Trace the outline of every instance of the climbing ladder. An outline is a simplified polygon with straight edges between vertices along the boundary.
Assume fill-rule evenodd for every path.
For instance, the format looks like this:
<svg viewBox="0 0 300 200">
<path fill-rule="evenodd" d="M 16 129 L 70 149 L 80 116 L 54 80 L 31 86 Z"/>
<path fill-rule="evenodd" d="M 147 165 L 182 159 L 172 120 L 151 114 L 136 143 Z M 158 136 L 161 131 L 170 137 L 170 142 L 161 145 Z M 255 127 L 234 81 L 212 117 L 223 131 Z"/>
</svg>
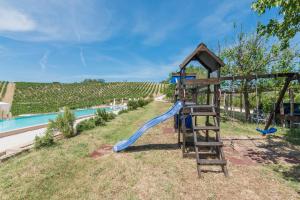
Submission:
<svg viewBox="0 0 300 200">
<path fill-rule="evenodd" d="M 223 148 L 223 143 L 220 137 L 220 130 L 219 123 L 217 119 L 217 114 L 214 106 L 210 105 L 189 105 L 184 108 L 183 113 L 185 112 L 182 123 L 183 124 L 182 128 L 183 142 L 183 155 L 187 154 L 187 138 L 189 133 L 193 135 L 193 143 L 197 165 L 197 169 L 199 177 L 201 177 L 201 167 L 207 165 L 217 165 L 222 167 L 222 171 L 224 172 L 225 176 L 228 176 L 227 163 L 224 155 Z M 192 118 L 192 123 L 191 128 L 187 128 L 185 123 L 185 119 L 189 114 Z M 202 126 L 197 123 L 197 117 L 206 117 L 205 126 Z M 216 133 L 214 137 L 209 137 L 210 132 Z M 213 119 L 213 124 L 208 123 L 211 116 Z M 201 133 L 205 133 L 205 136 L 202 136 Z"/>
</svg>

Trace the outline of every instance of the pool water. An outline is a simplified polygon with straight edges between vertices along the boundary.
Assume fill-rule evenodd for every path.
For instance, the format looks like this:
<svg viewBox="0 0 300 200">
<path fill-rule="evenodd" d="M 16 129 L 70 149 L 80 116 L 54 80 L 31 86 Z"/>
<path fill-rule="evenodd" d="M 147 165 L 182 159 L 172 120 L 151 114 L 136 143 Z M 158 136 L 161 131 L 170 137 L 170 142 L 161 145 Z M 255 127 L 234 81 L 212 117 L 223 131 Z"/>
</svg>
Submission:
<svg viewBox="0 0 300 200">
<path fill-rule="evenodd" d="M 1 132 L 5 132 L 23 128 L 40 125 L 45 124 L 47 124 L 49 120 L 53 120 L 57 117 L 59 113 L 50 113 L 48 114 L 41 114 L 29 116 L 26 116 L 18 117 L 6 120 L 0 120 L 0 135 L 2 133 Z M 73 111 L 76 118 L 95 114 L 97 109 L 82 109 L 78 110 Z M 107 107 L 108 108 L 101 108 L 106 110 L 107 111 L 111 111 L 111 108 Z"/>
</svg>

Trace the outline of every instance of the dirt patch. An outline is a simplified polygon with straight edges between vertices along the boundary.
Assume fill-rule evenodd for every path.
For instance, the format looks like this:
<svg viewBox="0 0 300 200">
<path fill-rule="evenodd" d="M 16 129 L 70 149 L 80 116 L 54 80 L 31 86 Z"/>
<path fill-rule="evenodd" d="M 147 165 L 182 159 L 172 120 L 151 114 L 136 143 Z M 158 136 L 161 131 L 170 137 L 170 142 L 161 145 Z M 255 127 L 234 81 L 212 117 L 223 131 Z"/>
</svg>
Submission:
<svg viewBox="0 0 300 200">
<path fill-rule="evenodd" d="M 225 147 L 224 150 L 226 158 L 231 164 L 236 165 L 251 165 L 256 165 L 257 163 L 251 159 L 247 157 L 242 153 L 238 151 L 233 149 L 230 147 Z"/>
<path fill-rule="evenodd" d="M 11 105 L 12 105 L 15 89 L 15 83 L 10 83 L 12 82 L 8 83 L 6 92 L 2 100 L 2 101 L 10 104 Z"/>
<path fill-rule="evenodd" d="M 91 157 L 95 159 L 99 158 L 107 154 L 112 153 L 112 150 L 113 146 L 111 145 L 106 144 L 104 145 L 103 145 L 99 148 L 91 153 L 90 156 Z"/>
<path fill-rule="evenodd" d="M 241 139 L 229 140 L 231 139 L 225 141 L 225 147 L 224 149 L 226 158 L 233 164 L 241 165 L 246 164 L 244 165 L 259 164 L 280 164 L 278 163 L 287 164 L 300 164 L 300 158 L 299 151 L 291 146 L 285 143 L 281 140 L 277 139 L 271 140 L 263 139 L 239 138 Z"/>
<path fill-rule="evenodd" d="M 163 128 L 163 133 L 166 134 L 174 134 L 175 132 L 174 128 L 164 127 Z"/>
</svg>

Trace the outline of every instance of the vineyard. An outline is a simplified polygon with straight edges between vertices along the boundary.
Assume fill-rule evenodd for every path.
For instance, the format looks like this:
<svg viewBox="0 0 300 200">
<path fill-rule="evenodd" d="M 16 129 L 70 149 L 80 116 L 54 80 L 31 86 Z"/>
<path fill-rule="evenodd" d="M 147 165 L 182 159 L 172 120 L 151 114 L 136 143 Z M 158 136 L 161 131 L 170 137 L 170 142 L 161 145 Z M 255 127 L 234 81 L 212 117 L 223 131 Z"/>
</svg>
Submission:
<svg viewBox="0 0 300 200">
<path fill-rule="evenodd" d="M 16 82 L 16 89 L 13 102 L 12 113 L 14 116 L 28 113 L 42 113 L 59 111 L 60 108 L 67 106 L 72 109 L 89 107 L 109 103 L 115 99 L 119 102 L 121 99 L 138 98 L 146 98 L 146 97 L 159 95 L 165 89 L 165 85 L 151 82 L 120 82 L 102 83 L 98 82 L 78 83 L 65 84 L 61 83 L 36 83 Z"/>
<path fill-rule="evenodd" d="M 0 81 L 0 102 L 2 100 L 6 92 L 7 88 L 8 82 L 4 81 Z"/>
</svg>

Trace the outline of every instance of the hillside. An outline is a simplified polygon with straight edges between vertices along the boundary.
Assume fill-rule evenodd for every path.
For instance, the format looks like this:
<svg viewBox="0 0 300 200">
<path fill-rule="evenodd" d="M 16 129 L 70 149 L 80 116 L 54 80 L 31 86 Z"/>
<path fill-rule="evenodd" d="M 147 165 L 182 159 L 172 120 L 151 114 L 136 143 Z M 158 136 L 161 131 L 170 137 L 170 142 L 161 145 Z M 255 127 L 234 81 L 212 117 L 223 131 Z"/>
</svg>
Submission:
<svg viewBox="0 0 300 200">
<path fill-rule="evenodd" d="M 225 140 L 227 158 L 230 177 L 225 178 L 223 173 L 219 173 L 220 168 L 206 167 L 207 171 L 203 174 L 203 178 L 199 179 L 197 175 L 195 159 L 193 153 L 188 157 L 182 158 L 182 151 L 177 144 L 177 136 L 173 129 L 173 118 L 151 129 L 143 137 L 139 139 L 133 147 L 121 153 L 113 153 L 111 149 L 115 143 L 128 137 L 139 127 L 150 119 L 164 112 L 172 105 L 168 103 L 154 102 L 142 108 L 120 115 L 105 126 L 86 131 L 75 137 L 57 141 L 57 145 L 39 150 L 32 150 L 5 162 L 0 165 L 0 199 L 108 199 L 236 199 L 299 199 L 299 176 L 297 160 L 292 159 L 291 154 L 298 155 L 297 150 L 298 146 L 294 146 L 276 138 L 244 140 L 249 137 L 258 138 L 254 125 L 237 122 L 222 122 L 222 135 L 228 138 L 244 138 L 240 140 L 234 140 L 232 146 L 230 140 Z M 280 134 L 284 134 L 284 130 L 280 130 Z M 288 165 L 285 160 L 290 161 Z"/>
<path fill-rule="evenodd" d="M 146 82 L 120 82 L 102 83 L 98 82 L 76 83 L 65 84 L 59 83 L 35 83 L 17 82 L 12 109 L 12 113 L 14 116 L 22 114 L 35 113 L 55 112 L 66 105 L 72 109 L 89 107 L 112 102 L 115 97 L 116 101 L 123 99 L 147 97 L 152 95 L 155 96 L 162 92 L 164 85 L 156 83 Z"/>
<path fill-rule="evenodd" d="M 5 81 L 0 81 L 0 101 L 2 101 L 5 95 L 7 88 L 7 87 L 9 83 Z"/>
</svg>

